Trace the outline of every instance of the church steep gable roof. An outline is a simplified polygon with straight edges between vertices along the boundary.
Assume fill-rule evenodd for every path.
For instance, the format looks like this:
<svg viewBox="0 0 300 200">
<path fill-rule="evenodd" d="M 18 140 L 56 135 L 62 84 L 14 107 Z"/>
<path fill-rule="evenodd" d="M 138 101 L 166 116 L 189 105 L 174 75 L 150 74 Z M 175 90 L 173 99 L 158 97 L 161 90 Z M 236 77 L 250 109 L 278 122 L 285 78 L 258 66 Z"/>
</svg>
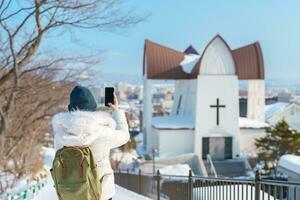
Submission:
<svg viewBox="0 0 300 200">
<path fill-rule="evenodd" d="M 184 52 L 181 52 L 176 50 L 153 42 L 145 39 L 144 51 L 143 74 L 147 73 L 146 74 L 147 79 L 179 80 L 177 79 L 196 79 L 200 71 L 201 63 L 204 53 L 203 53 L 198 61 L 190 73 L 185 72 L 182 67 L 181 63 L 184 59 L 185 55 L 188 55 L 191 50 L 192 46 L 188 47 Z M 259 43 L 258 42 L 235 49 L 231 50 L 229 46 L 221 36 L 217 34 L 206 47 L 207 48 L 209 47 L 211 42 L 218 38 L 219 38 L 223 41 L 230 51 L 234 60 L 235 68 L 235 72 L 239 80 L 264 79 L 264 64 L 262 51 Z"/>
<path fill-rule="evenodd" d="M 216 75 L 227 74 L 235 74 L 236 72 L 234 60 L 229 46 L 226 42 L 220 35 L 216 35 L 208 44 L 205 49 L 202 55 L 201 56 L 199 63 L 195 67 L 195 68 L 199 68 L 200 74 Z"/>
</svg>

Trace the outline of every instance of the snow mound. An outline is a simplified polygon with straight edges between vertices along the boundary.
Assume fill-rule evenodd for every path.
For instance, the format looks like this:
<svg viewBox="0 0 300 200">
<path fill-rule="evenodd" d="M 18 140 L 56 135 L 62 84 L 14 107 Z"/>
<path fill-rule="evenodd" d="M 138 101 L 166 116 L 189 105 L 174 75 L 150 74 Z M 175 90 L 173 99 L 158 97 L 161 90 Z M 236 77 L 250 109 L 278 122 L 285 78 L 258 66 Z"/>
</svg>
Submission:
<svg viewBox="0 0 300 200">
<path fill-rule="evenodd" d="M 183 60 L 182 60 L 180 64 L 182 67 L 184 72 L 185 71 L 187 73 L 191 73 L 192 70 L 200 58 L 200 55 L 192 54 L 187 54 L 189 55 L 185 55 Z"/>
<path fill-rule="evenodd" d="M 294 172 L 298 174 L 300 174 L 300 156 L 293 155 L 289 154 L 285 155 L 284 155 L 280 157 L 278 165 L 284 168 Z"/>
<path fill-rule="evenodd" d="M 189 171 L 191 170 L 190 166 L 187 164 L 178 164 L 174 165 L 171 165 L 164 167 L 160 169 L 159 170 L 162 175 L 168 175 L 183 176 L 187 176 L 189 175 Z"/>
<path fill-rule="evenodd" d="M 112 198 L 115 200 L 149 200 L 151 199 L 144 196 L 138 194 L 124 188 L 117 185 L 116 186 L 116 193 L 114 197 Z"/>
</svg>

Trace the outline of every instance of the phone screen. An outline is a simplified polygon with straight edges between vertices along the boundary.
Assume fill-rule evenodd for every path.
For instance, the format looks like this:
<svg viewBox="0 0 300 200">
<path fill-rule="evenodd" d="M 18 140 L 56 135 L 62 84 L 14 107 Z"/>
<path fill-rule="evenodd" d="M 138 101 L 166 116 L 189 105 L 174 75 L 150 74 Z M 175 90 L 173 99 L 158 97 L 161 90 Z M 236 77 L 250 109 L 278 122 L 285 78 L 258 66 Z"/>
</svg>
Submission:
<svg viewBox="0 0 300 200">
<path fill-rule="evenodd" d="M 114 103 L 114 88 L 112 87 L 106 87 L 105 90 L 105 106 L 109 106 L 108 103 Z"/>
</svg>

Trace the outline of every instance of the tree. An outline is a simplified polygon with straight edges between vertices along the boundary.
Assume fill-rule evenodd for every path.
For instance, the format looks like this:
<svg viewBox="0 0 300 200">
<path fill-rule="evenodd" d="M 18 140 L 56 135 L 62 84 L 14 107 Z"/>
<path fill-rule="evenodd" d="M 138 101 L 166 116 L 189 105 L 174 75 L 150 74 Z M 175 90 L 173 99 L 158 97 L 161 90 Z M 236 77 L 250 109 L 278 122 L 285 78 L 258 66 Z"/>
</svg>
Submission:
<svg viewBox="0 0 300 200">
<path fill-rule="evenodd" d="M 258 139 L 257 138 L 255 144 L 258 151 L 258 161 L 262 162 L 264 163 L 266 172 L 269 172 L 276 167 L 276 163 L 283 154 L 289 154 L 300 155 L 300 133 L 295 130 L 291 129 L 286 121 L 282 120 L 273 127 L 266 128 L 266 136 Z"/>
<path fill-rule="evenodd" d="M 11 187 L 15 184 L 17 180 L 26 175 L 28 176 L 33 175 L 32 173 L 37 170 L 36 166 L 42 166 L 41 149 L 41 145 L 47 132 L 51 132 L 50 123 L 51 116 L 56 113 L 65 109 L 68 99 L 68 94 L 74 84 L 73 82 L 66 80 L 55 81 L 50 73 L 38 73 L 40 74 L 34 72 L 25 74 L 20 80 L 20 86 L 16 92 L 13 107 L 10 112 L 6 127 L 5 142 L 2 151 L 0 169 L 0 192 L 2 192 Z M 0 86 L 1 94 L 5 93 L 10 84 L 4 84 Z M 4 102 L 3 95 L 0 99 L 0 102 Z M 1 177 L 10 177 L 6 179 Z"/>
<path fill-rule="evenodd" d="M 20 84 L 20 78 L 25 72 L 51 67 L 48 65 L 36 66 L 33 68 L 30 64 L 32 60 L 41 57 L 44 53 L 38 51 L 47 34 L 60 30 L 66 30 L 73 31 L 76 29 L 96 29 L 100 31 L 111 31 L 129 27 L 141 21 L 143 18 L 134 16 L 131 10 L 124 12 L 119 7 L 121 0 L 29 0 L 25 1 L 11 0 L 0 0 L 0 68 L 1 72 L 0 81 L 0 85 L 9 80 L 13 80 L 6 100 L 0 107 L 0 127 L 1 147 L 4 143 L 3 136 L 6 131 L 6 125 L 9 114 L 15 98 L 15 93 Z M 60 57 L 58 58 L 53 58 L 50 63 L 56 63 L 67 58 Z"/>
<path fill-rule="evenodd" d="M 121 9 L 121 0 L 0 0 L 0 154 L 1 160 L 0 167 L 0 194 L 7 187 L 13 186 L 15 180 L 27 173 L 35 162 L 39 153 L 39 148 L 44 134 L 50 130 L 50 117 L 64 105 L 70 88 L 76 80 L 75 75 L 96 63 L 91 55 L 69 55 L 63 52 L 51 54 L 51 49 L 41 47 L 51 35 L 68 31 L 72 33 L 77 30 L 95 29 L 99 31 L 116 31 L 131 27 L 145 18 L 134 15 L 132 10 Z M 10 181 L 6 183 L 1 182 L 7 180 L 1 177 L 6 176 Z M 78 73 L 77 66 L 81 68 Z M 57 44 L 58 47 L 63 44 Z"/>
</svg>

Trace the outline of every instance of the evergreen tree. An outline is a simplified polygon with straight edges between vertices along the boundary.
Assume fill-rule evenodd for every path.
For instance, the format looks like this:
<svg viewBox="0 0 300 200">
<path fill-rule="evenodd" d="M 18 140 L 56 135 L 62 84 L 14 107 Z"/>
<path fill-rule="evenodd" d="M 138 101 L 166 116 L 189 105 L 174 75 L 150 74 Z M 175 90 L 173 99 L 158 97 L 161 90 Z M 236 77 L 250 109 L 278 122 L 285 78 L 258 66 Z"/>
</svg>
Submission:
<svg viewBox="0 0 300 200">
<path fill-rule="evenodd" d="M 266 172 L 269 173 L 275 167 L 276 163 L 282 155 L 289 154 L 300 155 L 300 133 L 295 130 L 291 129 L 286 121 L 282 120 L 283 121 L 278 122 L 275 126 L 267 128 L 266 131 L 266 136 L 258 139 L 257 138 L 255 144 L 258 151 L 258 161 L 264 163 Z"/>
</svg>

